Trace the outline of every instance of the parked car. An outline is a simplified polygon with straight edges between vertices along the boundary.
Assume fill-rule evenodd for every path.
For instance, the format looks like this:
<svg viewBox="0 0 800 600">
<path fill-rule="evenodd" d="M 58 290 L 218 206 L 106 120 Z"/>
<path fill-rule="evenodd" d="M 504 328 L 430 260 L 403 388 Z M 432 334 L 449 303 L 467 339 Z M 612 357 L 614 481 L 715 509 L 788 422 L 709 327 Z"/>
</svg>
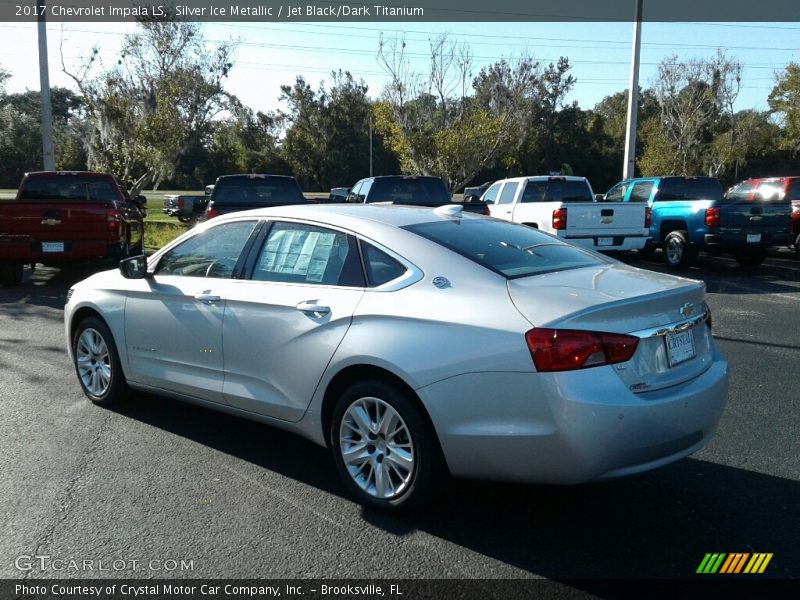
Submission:
<svg viewBox="0 0 800 600">
<path fill-rule="evenodd" d="M 459 203 L 454 203 L 444 181 L 438 177 L 407 175 L 388 175 L 367 178 L 361 180 L 354 185 L 347 198 L 347 202 L 368 204 L 372 203 L 397 204 L 422 207 L 434 207 L 458 204 L 468 211 L 488 215 L 488 209 L 485 203 L 478 201 Z"/>
<path fill-rule="evenodd" d="M 649 211 L 646 206 L 620 203 L 598 203 L 587 179 L 583 177 L 558 175 L 521 177 L 500 180 L 489 187 L 481 199 L 488 204 L 491 216 L 536 228 L 589 248 L 602 251 L 625 251 L 643 248 L 649 236 Z"/>
<path fill-rule="evenodd" d="M 729 193 L 725 198 L 719 181 L 711 177 L 685 177 L 672 176 L 625 180 L 612 187 L 605 197 L 632 203 L 647 203 L 652 213 L 650 231 L 652 248 L 663 247 L 665 263 L 672 268 L 687 267 L 701 250 L 714 254 L 731 253 L 742 267 L 756 267 L 764 261 L 767 247 L 789 244 L 789 216 L 791 209 L 788 200 L 768 201 L 761 199 L 747 201 L 744 192 Z"/>
<path fill-rule="evenodd" d="M 328 199 L 328 202 L 346 202 L 348 194 L 352 188 L 342 187 L 331 188 Z"/>
<path fill-rule="evenodd" d="M 212 191 L 205 214 L 205 218 L 209 219 L 232 212 L 266 207 L 308 203 L 296 179 L 290 176 L 262 174 L 237 174 L 235 175 L 225 175 L 218 177 Z"/>
<path fill-rule="evenodd" d="M 488 181 L 478 186 L 469 187 L 465 187 L 463 193 L 464 201 L 468 202 L 472 200 L 480 199 L 484 192 L 492 185 L 493 181 Z"/>
<path fill-rule="evenodd" d="M 341 480 L 356 500 L 381 509 L 408 508 L 421 503 L 452 474 L 461 477 L 568 484 L 640 473 L 677 460 L 705 447 L 715 430 L 726 400 L 727 364 L 715 346 L 703 283 L 633 268 L 527 227 L 467 213 L 460 205 L 421 210 L 411 207 L 336 205 L 283 206 L 225 216 L 199 225 L 151 256 L 125 259 L 118 270 L 97 274 L 72 287 L 64 312 L 68 349 L 84 394 L 101 406 L 121 400 L 127 387 L 171 396 L 288 429 L 330 448 Z"/>
<path fill-rule="evenodd" d="M 201 218 L 205 214 L 209 199 L 208 195 L 186 194 L 179 195 L 164 195 L 164 203 L 163 212 L 168 215 L 176 217 L 180 222 L 185 223 L 193 222 Z"/>
<path fill-rule="evenodd" d="M 787 177 L 755 178 L 742 181 L 726 193 L 726 197 L 736 198 L 741 201 L 761 203 L 768 202 L 789 202 L 792 208 L 790 224 L 790 241 L 793 245 L 796 252 L 800 253 L 800 176 L 789 176 Z"/>
<path fill-rule="evenodd" d="M 6 286 L 21 283 L 24 264 L 58 265 L 97 259 L 119 259 L 126 256 L 140 254 L 143 246 L 143 219 L 146 203 L 144 196 L 131 197 L 118 180 L 110 173 L 47 171 L 27 173 L 23 178 L 14 201 L 0 201 L 0 283 Z"/>
</svg>

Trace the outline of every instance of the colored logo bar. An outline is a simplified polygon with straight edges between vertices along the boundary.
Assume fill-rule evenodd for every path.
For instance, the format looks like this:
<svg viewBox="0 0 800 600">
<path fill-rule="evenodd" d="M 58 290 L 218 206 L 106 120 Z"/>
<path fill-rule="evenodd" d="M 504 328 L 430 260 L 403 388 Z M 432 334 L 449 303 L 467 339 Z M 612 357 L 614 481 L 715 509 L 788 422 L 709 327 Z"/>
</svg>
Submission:
<svg viewBox="0 0 800 600">
<path fill-rule="evenodd" d="M 737 574 L 741 573 L 750 574 L 762 574 L 773 557 L 773 553 L 706 553 L 696 571 L 699 574 Z"/>
</svg>

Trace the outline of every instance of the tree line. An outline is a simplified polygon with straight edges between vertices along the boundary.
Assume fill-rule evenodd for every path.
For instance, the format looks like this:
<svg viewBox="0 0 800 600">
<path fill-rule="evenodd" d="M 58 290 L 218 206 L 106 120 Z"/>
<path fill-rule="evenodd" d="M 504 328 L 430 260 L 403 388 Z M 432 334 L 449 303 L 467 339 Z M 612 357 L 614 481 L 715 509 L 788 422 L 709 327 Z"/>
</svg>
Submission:
<svg viewBox="0 0 800 600">
<path fill-rule="evenodd" d="M 371 154 L 373 174 L 408 173 L 442 176 L 453 192 L 473 183 L 517 175 L 544 174 L 565 168 L 589 178 L 597 191 L 603 191 L 621 178 L 626 123 L 627 89 L 608 96 L 588 110 L 566 100 L 577 83 L 567 57 L 545 65 L 529 54 L 499 61 L 475 71 L 470 46 L 449 41 L 445 34 L 431 40 L 428 67 L 414 71 L 403 38 L 380 38 L 377 56 L 388 82 L 374 99 L 365 84 L 346 71 L 333 72 L 329 84 L 312 85 L 301 76 L 281 87 L 281 109 L 267 112 L 254 111 L 225 90 L 224 83 L 234 64 L 235 43 L 221 43 L 210 51 L 199 24 L 179 21 L 141 22 L 136 33 L 125 36 L 118 61 L 110 67 L 101 65 L 96 50 L 82 65 L 61 65 L 77 89 L 52 88 L 56 166 L 63 170 L 98 170 L 114 172 L 134 188 L 200 189 L 223 174 L 244 172 L 293 174 L 307 191 L 350 185 L 369 174 Z M 713 58 L 680 60 L 675 55 L 662 60 L 652 87 L 640 90 L 636 167 L 639 175 L 713 175 L 730 184 L 747 177 L 800 173 L 800 64 L 790 62 L 777 77 L 765 111 L 733 109 L 744 79 L 742 63 L 720 51 Z M 39 92 L 5 93 L 8 72 L 0 68 L 0 187 L 16 187 L 24 172 L 42 168 Z"/>
</svg>

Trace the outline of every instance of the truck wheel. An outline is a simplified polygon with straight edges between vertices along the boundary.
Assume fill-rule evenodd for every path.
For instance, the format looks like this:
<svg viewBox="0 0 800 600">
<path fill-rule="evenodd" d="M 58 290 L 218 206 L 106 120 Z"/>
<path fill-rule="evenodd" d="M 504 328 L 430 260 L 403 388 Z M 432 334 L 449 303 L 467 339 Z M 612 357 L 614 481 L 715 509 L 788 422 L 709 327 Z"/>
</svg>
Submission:
<svg viewBox="0 0 800 600">
<path fill-rule="evenodd" d="M 664 241 L 664 260 L 668 267 L 676 269 L 687 267 L 694 259 L 697 253 L 691 246 L 688 241 L 688 235 L 686 231 L 679 230 L 670 232 L 666 237 Z"/>
<path fill-rule="evenodd" d="M 330 431 L 331 450 L 339 474 L 346 488 L 359 503 L 384 511 L 405 511 L 420 506 L 442 487 L 448 476 L 435 433 L 426 416 L 407 395 L 389 384 L 379 380 L 368 380 L 352 385 L 342 394 L 335 406 Z"/>
<path fill-rule="evenodd" d="M 193 216 L 179 216 L 177 217 L 179 221 L 180 222 L 186 224 L 193 222 L 196 218 Z"/>
<path fill-rule="evenodd" d="M 752 250 L 748 251 L 741 251 L 734 256 L 741 268 L 748 269 L 756 268 L 763 263 L 766 257 L 766 253 L 762 250 L 757 250 L 755 251 Z"/>
<path fill-rule="evenodd" d="M 9 262 L 11 263 L 0 263 L 0 285 L 9 286 L 19 285 L 22 281 L 23 277 L 23 263 Z"/>
<path fill-rule="evenodd" d="M 106 324 L 98 317 L 88 317 L 79 323 L 72 341 L 72 352 L 75 369 L 82 388 L 86 396 L 95 404 L 108 407 L 122 400 L 127 392 L 127 385 L 122 371 L 116 346 L 111 333 Z"/>
</svg>

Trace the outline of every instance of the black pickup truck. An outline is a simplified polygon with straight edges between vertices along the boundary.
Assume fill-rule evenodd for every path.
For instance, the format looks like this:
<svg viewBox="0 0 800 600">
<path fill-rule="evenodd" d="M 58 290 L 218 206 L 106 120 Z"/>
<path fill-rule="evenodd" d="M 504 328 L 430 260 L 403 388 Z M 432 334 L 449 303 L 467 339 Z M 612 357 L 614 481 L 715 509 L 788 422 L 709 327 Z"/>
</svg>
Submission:
<svg viewBox="0 0 800 600">
<path fill-rule="evenodd" d="M 238 174 L 236 175 L 224 175 L 217 178 L 205 214 L 206 219 L 232 212 L 260 208 L 308 203 L 296 179 L 290 176 L 259 174 Z"/>
<path fill-rule="evenodd" d="M 443 180 L 439 177 L 402 175 L 389 175 L 365 178 L 355 184 L 348 195 L 346 201 L 350 203 L 373 203 L 396 204 L 426 207 L 436 207 L 452 204 L 462 205 L 465 211 L 488 215 L 489 211 L 486 203 L 477 200 L 461 203 L 454 203 Z"/>
</svg>

